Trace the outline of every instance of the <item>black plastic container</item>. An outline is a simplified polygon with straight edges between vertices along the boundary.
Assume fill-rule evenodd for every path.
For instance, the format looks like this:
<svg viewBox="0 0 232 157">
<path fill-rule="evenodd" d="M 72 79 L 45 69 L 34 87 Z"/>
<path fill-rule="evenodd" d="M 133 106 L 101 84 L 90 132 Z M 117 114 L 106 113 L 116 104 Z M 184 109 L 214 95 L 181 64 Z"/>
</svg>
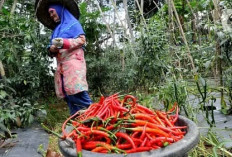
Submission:
<svg viewBox="0 0 232 157">
<path fill-rule="evenodd" d="M 192 121 L 182 116 L 179 116 L 179 118 L 176 124 L 176 125 L 181 126 L 187 126 L 186 132 L 187 132 L 183 139 L 164 148 L 138 153 L 131 153 L 126 155 L 122 154 L 111 154 L 95 153 L 90 151 L 82 150 L 82 156 L 85 157 L 125 157 L 123 156 L 132 157 L 182 157 L 187 156 L 187 153 L 198 144 L 200 136 L 198 128 L 196 124 Z M 72 141 L 68 142 L 67 141 L 59 140 L 59 142 L 58 142 L 60 150 L 65 157 L 76 157 L 76 150 L 75 145 Z"/>
</svg>

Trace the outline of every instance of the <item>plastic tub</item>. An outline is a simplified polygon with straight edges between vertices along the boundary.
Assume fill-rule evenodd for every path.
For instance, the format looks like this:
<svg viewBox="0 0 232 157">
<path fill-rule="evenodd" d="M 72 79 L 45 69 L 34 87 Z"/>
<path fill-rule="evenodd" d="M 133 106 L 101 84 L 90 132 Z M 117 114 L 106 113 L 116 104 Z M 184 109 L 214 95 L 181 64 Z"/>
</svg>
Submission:
<svg viewBox="0 0 232 157">
<path fill-rule="evenodd" d="M 94 153 L 90 151 L 82 150 L 82 156 L 85 157 L 125 157 L 123 156 L 132 157 L 155 157 L 153 156 L 160 157 L 180 157 L 187 156 L 187 153 L 198 144 L 200 136 L 198 128 L 196 124 L 192 121 L 180 115 L 176 125 L 181 126 L 187 126 L 186 132 L 187 132 L 185 136 L 179 141 L 168 146 L 167 147 L 140 153 L 131 153 L 126 155 L 124 154 L 112 154 Z M 58 144 L 61 152 L 65 157 L 76 157 L 77 155 L 75 145 L 73 142 L 68 140 L 69 142 L 63 140 L 59 140 Z"/>
</svg>

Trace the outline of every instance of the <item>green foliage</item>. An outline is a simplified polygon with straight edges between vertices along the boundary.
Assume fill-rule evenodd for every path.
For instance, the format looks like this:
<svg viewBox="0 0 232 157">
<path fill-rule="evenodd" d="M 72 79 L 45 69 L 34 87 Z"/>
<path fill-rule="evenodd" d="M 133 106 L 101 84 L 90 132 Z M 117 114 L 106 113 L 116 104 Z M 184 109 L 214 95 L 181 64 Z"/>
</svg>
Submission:
<svg viewBox="0 0 232 157">
<path fill-rule="evenodd" d="M 191 151 L 191 152 L 187 155 L 191 157 L 204 156 L 211 157 L 228 156 L 232 156 L 232 155 L 231 151 L 227 150 L 227 148 L 225 148 L 225 144 L 231 142 L 231 140 L 229 140 L 219 141 L 218 137 L 215 135 L 218 133 L 213 132 L 210 130 L 207 135 L 208 136 L 202 136 L 200 139 L 200 141 L 197 147 L 192 150 Z"/>
<path fill-rule="evenodd" d="M 53 91 L 53 77 L 48 67 L 50 63 L 45 50 L 46 50 L 47 35 L 41 35 L 39 23 L 32 17 L 34 10 L 33 3 L 29 1 L 21 5 L 17 5 L 15 14 L 10 16 L 10 4 L 6 3 L 2 10 L 0 18 L 0 38 L 1 42 L 0 49 L 0 57 L 5 69 L 6 75 L 3 79 L 0 80 L 0 105 L 1 109 L 0 114 L 0 122 L 8 128 L 11 128 L 16 126 L 21 127 L 31 124 L 34 120 L 35 112 L 42 107 L 38 105 L 37 100 L 43 96 L 50 95 L 50 92 Z"/>
<path fill-rule="evenodd" d="M 135 69 L 138 72 L 136 77 L 138 85 L 148 89 L 150 87 L 161 82 L 160 78 L 164 77 L 164 73 L 167 71 L 167 67 L 165 64 L 168 60 L 167 56 L 168 54 L 168 48 L 165 27 L 163 27 L 164 23 L 159 19 L 155 18 L 151 18 L 148 22 L 147 29 L 143 30 L 141 27 L 141 37 L 138 39 L 137 43 L 138 45 L 135 50 L 136 55 L 138 58 Z"/>
</svg>

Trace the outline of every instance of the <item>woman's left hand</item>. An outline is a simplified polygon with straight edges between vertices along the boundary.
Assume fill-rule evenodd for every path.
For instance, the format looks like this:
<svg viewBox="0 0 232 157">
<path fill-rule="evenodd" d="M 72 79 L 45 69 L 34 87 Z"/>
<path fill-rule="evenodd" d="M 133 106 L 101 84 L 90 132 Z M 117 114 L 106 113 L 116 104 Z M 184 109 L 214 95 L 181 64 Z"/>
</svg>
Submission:
<svg viewBox="0 0 232 157">
<path fill-rule="evenodd" d="M 49 51 L 52 53 L 58 53 L 59 51 L 59 50 L 55 45 L 51 45 Z"/>
</svg>

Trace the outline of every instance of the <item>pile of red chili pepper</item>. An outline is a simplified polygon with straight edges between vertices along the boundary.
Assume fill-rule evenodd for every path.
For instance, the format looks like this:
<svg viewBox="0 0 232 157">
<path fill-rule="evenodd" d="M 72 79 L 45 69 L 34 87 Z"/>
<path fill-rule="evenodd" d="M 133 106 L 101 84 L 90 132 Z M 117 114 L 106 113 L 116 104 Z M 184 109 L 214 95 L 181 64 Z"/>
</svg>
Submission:
<svg viewBox="0 0 232 157">
<path fill-rule="evenodd" d="M 186 126 L 175 126 L 175 124 L 178 119 L 178 106 L 176 102 L 169 111 L 166 112 L 158 110 L 152 110 L 139 104 L 134 96 L 130 95 L 126 95 L 123 100 L 120 100 L 118 94 L 115 94 L 108 97 L 101 97 L 99 102 L 91 104 L 89 108 L 83 113 L 78 112 L 66 120 L 62 125 L 63 138 L 71 138 L 76 142 L 77 155 L 81 156 L 82 149 L 100 153 L 132 153 L 152 150 L 161 148 L 171 144 L 183 138 L 185 134 Z M 66 132 L 65 128 L 69 123 L 74 128 L 70 132 Z"/>
</svg>

